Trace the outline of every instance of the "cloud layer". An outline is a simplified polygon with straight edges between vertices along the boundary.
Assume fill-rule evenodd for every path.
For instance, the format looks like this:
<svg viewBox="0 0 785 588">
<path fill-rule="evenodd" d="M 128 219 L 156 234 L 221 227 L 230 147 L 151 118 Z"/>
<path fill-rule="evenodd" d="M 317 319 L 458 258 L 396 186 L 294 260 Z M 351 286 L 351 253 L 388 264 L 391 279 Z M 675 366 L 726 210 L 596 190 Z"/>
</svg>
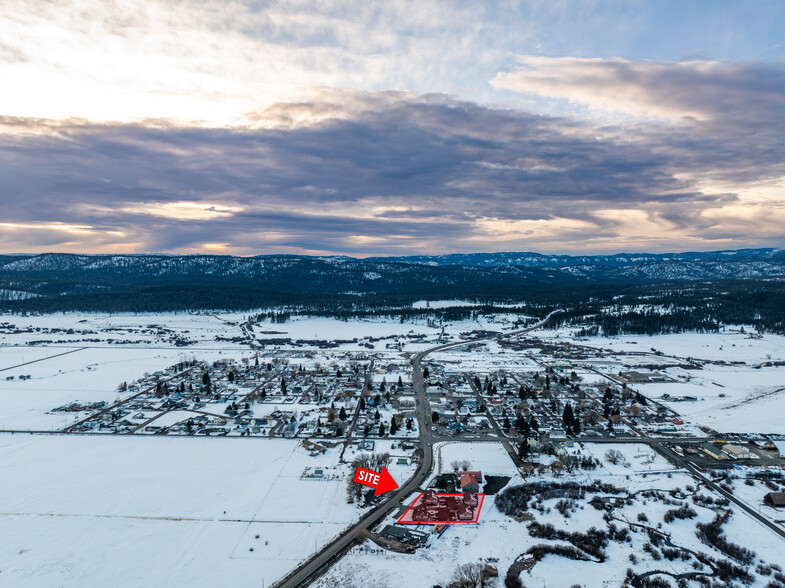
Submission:
<svg viewBox="0 0 785 588">
<path fill-rule="evenodd" d="M 0 251 L 145 251 L 253 253 L 343 253 L 362 255 L 522 249 L 556 252 L 698 249 L 785 244 L 785 65 L 779 45 L 785 6 L 774 0 L 720 7 L 709 1 L 685 5 L 677 0 L 643 2 L 561 3 L 543 0 L 483 4 L 461 0 L 422 0 L 375 4 L 344 0 L 320 2 L 131 0 L 127 2 L 11 0 L 0 15 L 0 207 Z M 694 58 L 702 52 L 721 56 L 715 59 Z"/>
<path fill-rule="evenodd" d="M 781 139 L 777 134 L 745 136 L 722 116 L 688 120 L 680 125 L 647 124 L 598 126 L 566 118 L 485 107 L 446 96 L 391 92 L 342 92 L 330 90 L 310 102 L 276 104 L 259 115 L 265 126 L 227 129 L 137 124 L 116 125 L 6 118 L 0 144 L 0 174 L 4 178 L 0 209 L 4 250 L 202 251 L 236 253 L 283 252 L 373 254 L 520 249 L 563 251 L 652 250 L 782 244 L 783 206 L 776 184 L 784 175 Z M 757 195 L 751 187 L 769 187 L 768 197 Z"/>
</svg>

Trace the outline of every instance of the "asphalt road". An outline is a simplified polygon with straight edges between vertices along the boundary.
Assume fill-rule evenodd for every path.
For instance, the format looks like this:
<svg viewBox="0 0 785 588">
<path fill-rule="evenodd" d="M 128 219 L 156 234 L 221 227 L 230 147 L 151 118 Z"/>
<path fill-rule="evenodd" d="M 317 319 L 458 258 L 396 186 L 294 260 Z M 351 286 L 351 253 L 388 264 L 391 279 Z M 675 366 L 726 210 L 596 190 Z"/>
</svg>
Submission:
<svg viewBox="0 0 785 588">
<path fill-rule="evenodd" d="M 66 351 L 42 358 L 37 359 L 0 369 L 0 372 L 2 372 L 18 368 L 35 363 L 51 359 L 65 355 L 74 353 L 86 349 L 86 347 L 79 347 L 79 348 Z"/>
</svg>

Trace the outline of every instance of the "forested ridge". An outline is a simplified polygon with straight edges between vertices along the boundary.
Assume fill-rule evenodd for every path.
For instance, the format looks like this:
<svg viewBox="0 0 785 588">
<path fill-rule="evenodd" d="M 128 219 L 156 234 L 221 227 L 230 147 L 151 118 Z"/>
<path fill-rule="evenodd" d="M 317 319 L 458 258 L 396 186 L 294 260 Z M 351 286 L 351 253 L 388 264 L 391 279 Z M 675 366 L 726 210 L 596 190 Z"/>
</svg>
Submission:
<svg viewBox="0 0 785 588">
<path fill-rule="evenodd" d="M 785 264 L 780 256 L 761 259 L 760 255 L 721 263 L 717 260 L 635 261 L 626 266 L 613 265 L 548 267 L 439 265 L 332 258 L 284 256 L 260 258 L 237 258 L 225 256 L 81 256 L 53 254 L 40 256 L 0 256 L 0 308 L 6 312 L 98 311 L 103 312 L 156 312 L 216 309 L 239 311 L 283 306 L 291 312 L 348 318 L 382 316 L 402 320 L 426 316 L 448 321 L 497 312 L 521 315 L 521 323 L 558 307 L 566 310 L 558 319 L 564 324 L 578 326 L 587 334 L 647 334 L 688 331 L 716 331 L 724 325 L 742 324 L 773 332 L 785 332 Z M 436 309 L 411 307 L 416 300 L 468 300 L 470 305 Z M 693 265 L 693 279 L 684 278 Z M 709 272 L 711 279 L 699 278 Z"/>
</svg>

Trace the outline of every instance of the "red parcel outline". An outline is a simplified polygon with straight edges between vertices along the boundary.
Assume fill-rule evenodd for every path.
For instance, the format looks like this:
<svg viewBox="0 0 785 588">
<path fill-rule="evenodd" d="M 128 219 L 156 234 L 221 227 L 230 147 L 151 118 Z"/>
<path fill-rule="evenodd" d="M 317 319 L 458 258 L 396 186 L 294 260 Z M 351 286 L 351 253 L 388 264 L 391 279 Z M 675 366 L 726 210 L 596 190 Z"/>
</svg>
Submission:
<svg viewBox="0 0 785 588">
<path fill-rule="evenodd" d="M 420 493 L 418 497 L 411 504 L 397 522 L 401 524 L 433 524 L 456 523 L 478 523 L 480 513 L 484 500 L 485 494 L 481 493 L 476 494 L 480 499 L 476 510 L 476 515 L 475 519 L 466 521 L 466 520 L 433 521 L 405 521 L 404 519 L 409 512 L 423 497 L 425 493 Z M 462 496 L 464 494 L 456 493 L 454 494 L 438 494 L 438 496 Z"/>
</svg>

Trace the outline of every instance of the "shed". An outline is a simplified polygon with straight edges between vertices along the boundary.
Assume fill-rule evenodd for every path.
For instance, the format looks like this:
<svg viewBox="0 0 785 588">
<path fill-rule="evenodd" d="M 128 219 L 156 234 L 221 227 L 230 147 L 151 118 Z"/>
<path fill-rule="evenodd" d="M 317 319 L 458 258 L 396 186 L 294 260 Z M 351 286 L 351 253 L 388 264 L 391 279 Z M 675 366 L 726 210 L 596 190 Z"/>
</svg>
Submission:
<svg viewBox="0 0 785 588">
<path fill-rule="evenodd" d="M 785 457 L 785 440 L 773 440 L 771 442 L 779 453 L 780 457 Z"/>
<path fill-rule="evenodd" d="M 768 492 L 764 497 L 764 504 L 771 506 L 776 508 L 785 507 L 785 493 L 781 492 Z"/>
</svg>

